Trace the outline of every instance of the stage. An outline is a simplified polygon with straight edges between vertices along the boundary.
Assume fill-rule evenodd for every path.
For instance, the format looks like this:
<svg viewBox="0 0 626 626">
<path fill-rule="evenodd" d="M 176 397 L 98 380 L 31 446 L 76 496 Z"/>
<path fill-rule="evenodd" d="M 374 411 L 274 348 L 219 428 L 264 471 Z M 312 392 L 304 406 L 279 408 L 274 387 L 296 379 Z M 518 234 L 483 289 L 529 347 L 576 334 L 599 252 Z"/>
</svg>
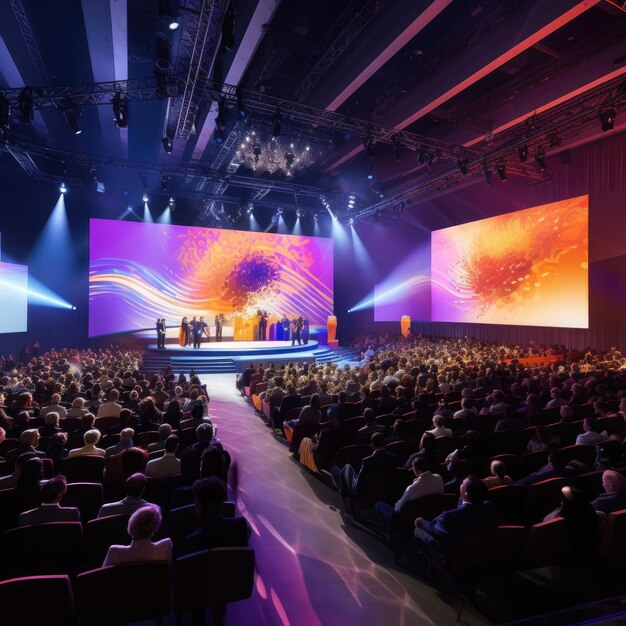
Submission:
<svg viewBox="0 0 626 626">
<path fill-rule="evenodd" d="M 166 347 L 158 349 L 155 342 L 147 346 L 143 365 L 150 371 L 160 371 L 170 365 L 175 372 L 188 374 L 192 369 L 197 373 L 221 373 L 243 371 L 251 361 L 257 366 L 261 363 L 266 367 L 271 361 L 275 364 L 306 361 L 327 362 L 340 360 L 342 355 L 312 339 L 307 344 L 292 345 L 290 341 L 243 341 L 203 342 L 200 348 L 185 347 L 172 343 L 166 343 Z"/>
</svg>

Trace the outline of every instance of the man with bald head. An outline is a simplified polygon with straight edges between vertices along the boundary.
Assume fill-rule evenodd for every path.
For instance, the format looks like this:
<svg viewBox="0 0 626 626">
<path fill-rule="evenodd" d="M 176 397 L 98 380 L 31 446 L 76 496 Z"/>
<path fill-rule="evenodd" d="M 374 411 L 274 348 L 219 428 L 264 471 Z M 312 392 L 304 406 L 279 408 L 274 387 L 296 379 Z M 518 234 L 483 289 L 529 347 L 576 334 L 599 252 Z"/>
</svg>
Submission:
<svg viewBox="0 0 626 626">
<path fill-rule="evenodd" d="M 144 474 L 140 473 L 134 473 L 126 480 L 125 487 L 126 495 L 122 500 L 115 502 L 102 505 L 97 518 L 113 515 L 130 515 L 139 508 L 152 505 L 143 499 L 142 496 L 146 486 L 146 478 Z"/>
<path fill-rule="evenodd" d="M 626 509 L 626 477 L 622 476 L 619 472 L 612 470 L 605 470 L 602 476 L 602 481 L 604 492 L 591 502 L 592 507 L 597 511 L 607 514 L 620 510 Z"/>
</svg>

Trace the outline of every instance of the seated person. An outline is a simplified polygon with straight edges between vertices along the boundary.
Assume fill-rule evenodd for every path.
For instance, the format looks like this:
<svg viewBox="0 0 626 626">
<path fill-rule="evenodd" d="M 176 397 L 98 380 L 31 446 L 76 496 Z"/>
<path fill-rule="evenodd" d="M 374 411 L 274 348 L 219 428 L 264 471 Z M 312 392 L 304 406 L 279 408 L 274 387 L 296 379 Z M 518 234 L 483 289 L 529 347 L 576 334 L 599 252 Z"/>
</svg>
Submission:
<svg viewBox="0 0 626 626">
<path fill-rule="evenodd" d="M 99 441 L 101 436 L 100 431 L 96 429 L 91 429 L 86 432 L 83 437 L 85 445 L 81 448 L 76 448 L 69 451 L 68 458 L 73 458 L 79 456 L 98 456 L 105 457 L 105 450 L 97 447 Z"/>
<path fill-rule="evenodd" d="M 444 485 L 443 480 L 439 474 L 431 474 L 429 462 L 423 458 L 415 458 L 412 464 L 412 467 L 415 477 L 413 481 L 405 490 L 401 498 L 397 501 L 393 507 L 383 501 L 378 501 L 375 506 L 376 511 L 383 520 L 387 528 L 392 527 L 398 518 L 403 506 L 407 502 L 415 500 L 427 495 L 440 493 L 444 493 Z"/>
<path fill-rule="evenodd" d="M 432 421 L 434 428 L 428 431 L 436 437 L 452 437 L 453 434 L 451 429 L 445 427 L 445 418 L 442 414 L 438 414 L 433 417 Z"/>
<path fill-rule="evenodd" d="M 72 402 L 72 406 L 67 412 L 67 417 L 77 417 L 81 418 L 88 413 L 88 410 L 84 408 L 85 403 L 85 399 L 81 397 L 76 397 Z"/>
<path fill-rule="evenodd" d="M 618 510 L 626 509 L 626 478 L 618 472 L 609 469 L 603 472 L 602 481 L 604 492 L 596 497 L 591 503 L 594 510 L 601 512 L 607 515 Z"/>
<path fill-rule="evenodd" d="M 24 454 L 29 454 L 33 456 L 44 456 L 44 452 L 37 450 L 36 447 L 39 443 L 40 436 L 37 429 L 25 429 L 19 436 L 19 445 L 6 453 L 5 457 L 7 462 L 15 462 L 17 458 Z"/>
<path fill-rule="evenodd" d="M 384 433 L 384 426 L 375 422 L 376 415 L 373 409 L 368 408 L 364 410 L 365 425 L 357 431 L 356 436 L 355 443 L 369 443 L 374 433 Z"/>
<path fill-rule="evenodd" d="M 55 411 L 51 411 L 45 414 L 44 421 L 44 425 L 38 429 L 41 437 L 51 437 L 58 432 L 61 432 L 62 430 L 59 426 L 59 422 L 60 418 L 59 413 Z"/>
<path fill-rule="evenodd" d="M 67 483 L 64 475 L 58 475 L 42 483 L 41 490 L 40 488 L 42 505 L 36 508 L 19 514 L 19 525 L 23 526 L 27 525 L 54 522 L 81 521 L 79 508 L 71 507 L 61 507 L 60 502 L 66 494 L 67 488 Z"/>
<path fill-rule="evenodd" d="M 399 418 L 394 421 L 392 433 L 386 437 L 386 445 L 397 442 L 406 442 L 417 443 L 416 438 L 406 432 L 405 420 Z"/>
<path fill-rule="evenodd" d="M 103 417 L 118 417 L 123 407 L 116 402 L 119 400 L 120 395 L 119 391 L 114 387 L 110 389 L 108 396 L 108 401 L 99 405 L 97 415 L 98 418 Z"/>
<path fill-rule="evenodd" d="M 126 480 L 125 485 L 126 496 L 120 501 L 104 504 L 101 508 L 98 514 L 98 518 L 113 515 L 130 515 L 141 508 L 152 504 L 142 499 L 142 496 L 146 486 L 146 477 L 140 473 L 135 473 Z"/>
<path fill-rule="evenodd" d="M 120 433 L 120 439 L 118 443 L 105 449 L 105 456 L 111 456 L 120 453 L 129 448 L 133 446 L 133 442 L 134 430 L 131 428 L 124 428 Z"/>
<path fill-rule="evenodd" d="M 56 393 L 51 396 L 51 404 L 42 408 L 39 413 L 39 417 L 45 418 L 50 412 L 58 413 L 57 414 L 59 418 L 65 418 L 67 414 L 66 408 L 60 405 L 61 399 L 61 394 Z M 42 436 L 50 436 L 52 435 L 44 435 L 42 432 Z"/>
<path fill-rule="evenodd" d="M 543 425 L 537 425 L 535 429 L 535 433 L 528 442 L 526 450 L 528 452 L 536 452 L 548 449 L 559 445 L 559 438 L 551 435 L 547 426 Z"/>
<path fill-rule="evenodd" d="M 548 463 L 536 471 L 522 478 L 515 481 L 515 484 L 519 484 L 528 486 L 541 481 L 556 477 L 563 477 L 567 473 L 563 461 L 556 448 L 550 450 L 548 458 Z"/>
<path fill-rule="evenodd" d="M 515 414 L 511 406 L 507 406 L 504 416 L 498 420 L 494 428 L 494 432 L 498 432 L 510 430 L 518 430 L 524 428 L 525 424 L 521 421 L 515 418 Z"/>
<path fill-rule="evenodd" d="M 490 471 L 491 475 L 483 479 L 483 482 L 488 489 L 499 486 L 513 484 L 512 479 L 506 473 L 506 465 L 500 460 L 493 460 L 490 465 Z"/>
<path fill-rule="evenodd" d="M 146 476 L 154 478 L 165 478 L 171 476 L 180 475 L 181 471 L 180 467 L 181 461 L 175 457 L 179 444 L 179 438 L 175 435 L 171 435 L 165 443 L 164 455 L 160 458 L 150 460 L 147 464 L 146 469 Z"/>
<path fill-rule="evenodd" d="M 228 518 L 222 517 L 219 513 L 220 508 L 226 499 L 226 484 L 217 477 L 198 479 L 192 487 L 196 515 L 199 521 L 199 528 L 179 542 L 175 547 L 177 556 L 188 554 L 199 551 L 219 547 L 246 547 L 248 543 L 249 531 L 248 525 L 245 519 L 241 517 Z"/>
<path fill-rule="evenodd" d="M 149 453 L 161 450 L 164 450 L 166 441 L 172 433 L 172 426 L 168 423 L 164 423 L 160 425 L 158 430 L 159 440 L 155 442 L 149 444 L 147 449 Z"/>
<path fill-rule="evenodd" d="M 576 445 L 595 445 L 607 439 L 608 435 L 606 431 L 601 431 L 596 419 L 591 417 L 586 417 L 583 421 L 583 433 L 577 436 L 576 441 Z"/>
<path fill-rule="evenodd" d="M 168 537 L 156 542 L 151 541 L 161 524 L 161 514 L 159 508 L 153 504 L 138 509 L 132 514 L 128 522 L 128 533 L 131 538 L 130 546 L 114 545 L 110 546 L 102 566 L 151 561 L 161 561 L 170 563 L 172 559 L 172 542 Z"/>
<path fill-rule="evenodd" d="M 200 424 L 205 423 L 211 424 L 211 422 L 208 418 L 204 418 L 204 410 L 201 404 L 196 404 L 191 407 L 191 417 L 180 422 L 180 430 L 188 428 L 197 428 Z"/>
<path fill-rule="evenodd" d="M 415 520 L 415 536 L 418 541 L 429 548 L 438 557 L 444 561 L 453 556 L 460 543 L 466 536 L 481 530 L 495 529 L 498 525 L 498 511 L 494 502 L 486 500 L 486 489 L 480 478 L 470 474 L 462 483 L 460 489 L 461 502 L 458 508 L 446 511 L 434 519 L 432 522 L 419 517 Z"/>
</svg>

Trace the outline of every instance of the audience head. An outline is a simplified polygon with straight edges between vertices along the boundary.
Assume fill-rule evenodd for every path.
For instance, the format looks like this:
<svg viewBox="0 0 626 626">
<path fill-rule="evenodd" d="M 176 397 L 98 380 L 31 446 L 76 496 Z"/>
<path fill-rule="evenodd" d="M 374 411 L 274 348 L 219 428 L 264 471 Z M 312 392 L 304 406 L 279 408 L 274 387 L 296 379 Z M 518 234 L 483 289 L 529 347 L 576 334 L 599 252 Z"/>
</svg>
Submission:
<svg viewBox="0 0 626 626">
<path fill-rule="evenodd" d="M 375 413 L 373 409 L 369 407 L 365 409 L 363 413 L 363 417 L 364 417 L 366 422 L 371 424 L 376 422 L 375 421 L 375 417 L 376 417 Z"/>
<path fill-rule="evenodd" d="M 59 503 L 65 495 L 67 490 L 67 482 L 65 476 L 60 474 L 44 482 L 41 488 L 41 495 L 42 503 L 47 504 L 52 504 Z"/>
<path fill-rule="evenodd" d="M 23 466 L 23 468 L 17 481 L 17 487 L 29 487 L 38 486 L 43 479 L 43 467 L 44 465 L 42 459 L 38 457 L 30 457 Z"/>
<path fill-rule="evenodd" d="M 574 411 L 572 407 L 570 405 L 564 404 L 559 409 L 559 413 L 562 421 L 563 420 L 568 420 L 573 417 Z"/>
<path fill-rule="evenodd" d="M 503 479 L 506 475 L 506 467 L 504 463 L 500 460 L 493 460 L 490 465 L 490 471 L 492 476 L 496 476 Z"/>
<path fill-rule="evenodd" d="M 141 497 L 145 489 L 146 485 L 146 478 L 144 474 L 139 472 L 131 474 L 126 480 L 125 485 L 125 490 L 127 495 L 131 497 L 137 498 Z"/>
<path fill-rule="evenodd" d="M 426 458 L 420 457 L 415 457 L 412 462 L 412 468 L 415 475 L 418 476 L 424 472 L 430 470 L 430 464 Z"/>
<path fill-rule="evenodd" d="M 28 429 L 23 431 L 20 435 L 19 441 L 20 445 L 25 445 L 35 447 L 38 445 L 39 437 L 39 433 L 37 429 Z"/>
<path fill-rule="evenodd" d="M 319 394 L 315 393 L 311 395 L 310 403 L 310 407 L 318 411 L 321 409 L 321 405 L 320 398 Z"/>
<path fill-rule="evenodd" d="M 161 441 L 165 441 L 169 438 L 172 433 L 172 426 L 168 423 L 164 423 L 159 426 L 158 430 L 159 440 Z"/>
<path fill-rule="evenodd" d="M 375 451 L 376 450 L 383 449 L 385 446 L 385 438 L 382 432 L 377 432 L 371 435 L 371 444 Z"/>
<path fill-rule="evenodd" d="M 227 493 L 225 483 L 220 479 L 216 477 L 207 477 L 195 481 L 192 487 L 197 518 L 204 519 L 218 512 L 221 505 L 226 499 Z"/>
<path fill-rule="evenodd" d="M 440 428 L 444 427 L 445 423 L 445 417 L 441 415 L 435 415 L 433 418 L 433 424 L 436 428 Z"/>
<path fill-rule="evenodd" d="M 149 505 L 138 509 L 133 513 L 129 519 L 127 528 L 129 536 L 134 540 L 140 540 L 149 539 L 153 537 L 161 525 L 161 513 L 159 509 L 156 505 Z"/>
<path fill-rule="evenodd" d="M 67 443 L 68 439 L 67 433 L 63 432 L 57 432 L 52 435 L 50 445 L 56 447 L 65 447 Z"/>
<path fill-rule="evenodd" d="M 202 404 L 197 404 L 192 407 L 191 412 L 191 417 L 194 419 L 202 419 L 204 413 Z"/>
<path fill-rule="evenodd" d="M 95 445 L 99 442 L 101 435 L 100 431 L 96 429 L 89 429 L 84 435 L 84 441 L 85 445 Z"/>
<path fill-rule="evenodd" d="M 120 443 L 125 443 L 131 441 L 134 435 L 134 430 L 131 428 L 124 428 L 120 433 Z"/>
<path fill-rule="evenodd" d="M 148 455 L 146 451 L 138 447 L 133 446 L 126 449 L 122 452 L 122 471 L 125 478 L 144 471 L 148 459 Z"/>
<path fill-rule="evenodd" d="M 51 404 L 54 405 L 58 405 L 61 400 L 61 395 L 57 393 L 56 393 L 51 396 Z"/>
<path fill-rule="evenodd" d="M 207 421 L 199 425 L 196 429 L 196 437 L 198 442 L 209 440 L 213 437 L 213 427 L 211 423 Z"/>
<path fill-rule="evenodd" d="M 110 401 L 113 402 L 117 402 L 118 398 L 119 400 L 120 395 L 119 391 L 115 388 L 111 388 L 108 395 Z"/>
<path fill-rule="evenodd" d="M 95 421 L 96 418 L 94 414 L 90 413 L 86 413 L 82 418 L 82 427 L 87 429 L 88 430 L 93 428 Z"/>
<path fill-rule="evenodd" d="M 586 417 L 583 421 L 583 430 L 586 432 L 592 432 L 599 433 L 599 427 L 598 423 L 596 419 L 592 417 Z"/>
<path fill-rule="evenodd" d="M 165 453 L 174 454 L 178 448 L 179 442 L 179 438 L 175 435 L 171 435 L 166 438 L 164 449 Z"/>
<path fill-rule="evenodd" d="M 74 408 L 81 409 L 83 408 L 85 403 L 85 399 L 84 398 L 79 396 L 79 397 L 74 398 L 72 402 L 72 407 Z"/>
<path fill-rule="evenodd" d="M 605 470 L 602 476 L 602 481 L 603 487 L 606 493 L 626 493 L 626 477 L 614 470 Z"/>
<path fill-rule="evenodd" d="M 474 504 L 480 503 L 485 499 L 487 492 L 485 485 L 477 476 L 471 474 L 462 481 L 460 488 L 460 496 L 463 501 Z"/>
</svg>

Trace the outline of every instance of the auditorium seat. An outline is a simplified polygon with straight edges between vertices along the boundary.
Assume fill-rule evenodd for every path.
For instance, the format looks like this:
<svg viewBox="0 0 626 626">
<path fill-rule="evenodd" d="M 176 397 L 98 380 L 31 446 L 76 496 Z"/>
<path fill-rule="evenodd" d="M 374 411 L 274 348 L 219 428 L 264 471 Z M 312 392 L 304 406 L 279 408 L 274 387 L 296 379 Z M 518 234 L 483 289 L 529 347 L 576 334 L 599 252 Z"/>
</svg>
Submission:
<svg viewBox="0 0 626 626">
<path fill-rule="evenodd" d="M 525 542 L 520 564 L 523 569 L 533 569 L 558 564 L 568 558 L 571 552 L 567 529 L 565 520 L 561 517 L 552 520 L 535 524 L 530 527 Z"/>
<path fill-rule="evenodd" d="M 9 563 L 14 575 L 19 576 L 50 574 L 67 574 L 73 577 L 85 567 L 85 552 L 81 522 L 54 522 L 24 526 L 9 530 L 4 533 L 4 543 Z"/>
<path fill-rule="evenodd" d="M 557 508 L 560 504 L 562 487 L 573 483 L 571 479 L 557 477 L 541 481 L 528 486 L 525 507 L 525 512 L 529 523 L 535 523 L 541 521 L 549 513 Z"/>
<path fill-rule="evenodd" d="M 18 508 L 18 504 L 17 495 L 15 489 L 12 488 L 8 489 L 0 490 L 0 532 L 4 532 L 4 531 L 17 526 Z"/>
<path fill-rule="evenodd" d="M 105 459 L 98 456 L 79 456 L 65 459 L 61 462 L 61 472 L 66 478 L 68 483 L 75 482 L 102 482 L 104 473 Z"/>
<path fill-rule="evenodd" d="M 547 464 L 548 458 L 548 450 L 542 450 L 535 452 L 529 452 L 521 455 L 519 459 L 519 476 L 521 477 L 526 476 L 538 470 L 542 467 Z"/>
<path fill-rule="evenodd" d="M 67 486 L 67 492 L 60 504 L 65 507 L 75 507 L 79 509 L 82 523 L 85 524 L 96 517 L 103 503 L 103 488 L 101 483 L 95 483 L 81 482 L 79 483 L 69 483 Z"/>
<path fill-rule="evenodd" d="M 139 433 L 138 444 L 142 449 L 147 449 L 149 444 L 154 443 L 159 441 L 159 433 L 156 431 L 146 431 Z"/>
<path fill-rule="evenodd" d="M 398 416 L 394 414 L 381 414 L 383 415 L 376 416 L 375 420 L 377 425 L 381 425 L 387 428 L 391 428 L 396 419 L 398 419 Z"/>
<path fill-rule="evenodd" d="M 1 621 L 8 626 L 12 625 L 29 626 L 68 626 L 75 623 L 75 610 L 73 593 L 69 576 L 65 575 L 51 575 L 49 576 L 31 576 L 11 579 L 0 582 L 0 593 Z"/>
<path fill-rule="evenodd" d="M 574 482 L 575 486 L 581 490 L 589 500 L 595 499 L 603 490 L 602 480 L 603 470 L 598 470 L 579 475 L 580 476 L 575 477 Z"/>
<path fill-rule="evenodd" d="M 115 626 L 154 619 L 160 624 L 170 611 L 170 579 L 169 564 L 164 562 L 147 562 L 117 565 L 90 570 L 79 575 L 75 583 L 77 612 L 81 626 Z"/>
<path fill-rule="evenodd" d="M 119 425 L 120 421 L 118 416 L 108 416 L 104 417 L 97 417 L 94 424 L 94 428 L 100 431 L 100 433 L 107 433 L 109 429 L 113 427 Z"/>
<path fill-rule="evenodd" d="M 69 434 L 81 428 L 82 424 L 82 419 L 79 417 L 66 417 L 61 419 L 59 424 L 63 431 L 67 432 Z"/>
<path fill-rule="evenodd" d="M 609 519 L 611 539 L 607 551 L 607 556 L 612 560 L 619 561 L 623 568 L 626 557 L 626 509 L 614 512 L 609 515 Z"/>
<path fill-rule="evenodd" d="M 524 511 L 527 494 L 527 487 L 523 485 L 503 485 L 491 488 L 487 493 L 487 499 L 492 500 L 496 505 L 498 509 L 501 521 L 508 524 L 513 524 L 522 522 L 524 518 Z"/>
<path fill-rule="evenodd" d="M 335 454 L 334 462 L 337 467 L 341 468 L 345 465 L 350 465 L 357 471 L 361 470 L 360 469 L 363 458 L 372 454 L 373 449 L 371 445 L 363 444 L 356 444 L 340 448 Z"/>
<path fill-rule="evenodd" d="M 173 566 L 173 609 L 177 616 L 189 611 L 213 609 L 223 616 L 223 609 L 227 604 L 249 598 L 252 594 L 255 568 L 255 551 L 249 548 L 216 548 L 199 552 L 176 559 Z M 221 623 L 217 619 L 215 623 Z"/>
<path fill-rule="evenodd" d="M 3 457 L 10 451 L 18 447 L 19 443 L 18 439 L 10 438 L 6 438 L 0 442 L 0 456 Z"/>
<path fill-rule="evenodd" d="M 107 553 L 108 549 L 111 545 L 129 545 L 131 540 L 127 530 L 129 515 L 111 515 L 89 521 L 86 526 L 85 533 L 89 563 L 91 567 L 97 567 L 101 566 Z"/>
<path fill-rule="evenodd" d="M 419 451 L 419 445 L 417 442 L 405 441 L 397 441 L 389 444 L 386 447 L 387 452 L 394 454 L 396 457 L 396 466 L 402 466 L 406 462 L 410 455 Z"/>
</svg>

